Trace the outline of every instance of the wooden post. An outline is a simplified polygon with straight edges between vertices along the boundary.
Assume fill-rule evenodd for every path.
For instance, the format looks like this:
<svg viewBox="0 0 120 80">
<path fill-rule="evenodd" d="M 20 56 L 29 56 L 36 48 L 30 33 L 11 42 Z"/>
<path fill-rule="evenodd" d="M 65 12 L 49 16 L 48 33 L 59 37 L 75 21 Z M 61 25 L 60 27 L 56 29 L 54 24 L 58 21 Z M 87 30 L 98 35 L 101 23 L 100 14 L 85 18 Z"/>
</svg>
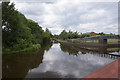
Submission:
<svg viewBox="0 0 120 80">
<path fill-rule="evenodd" d="M 99 40 L 99 44 L 106 45 L 107 43 L 107 39 L 104 39 L 100 38 Z"/>
<path fill-rule="evenodd" d="M 98 48 L 99 53 L 105 53 L 103 54 L 107 53 L 107 48 L 106 43 L 107 45 L 107 39 L 106 39 L 102 37 L 99 38 L 99 42 L 100 46 L 99 44 L 99 50 Z"/>
<path fill-rule="evenodd" d="M 107 46 L 106 46 L 102 45 L 104 46 L 99 46 L 98 48 L 98 52 L 103 54 L 107 53 Z"/>
<path fill-rule="evenodd" d="M 118 44 L 120 44 L 120 38 L 118 38 Z"/>
</svg>

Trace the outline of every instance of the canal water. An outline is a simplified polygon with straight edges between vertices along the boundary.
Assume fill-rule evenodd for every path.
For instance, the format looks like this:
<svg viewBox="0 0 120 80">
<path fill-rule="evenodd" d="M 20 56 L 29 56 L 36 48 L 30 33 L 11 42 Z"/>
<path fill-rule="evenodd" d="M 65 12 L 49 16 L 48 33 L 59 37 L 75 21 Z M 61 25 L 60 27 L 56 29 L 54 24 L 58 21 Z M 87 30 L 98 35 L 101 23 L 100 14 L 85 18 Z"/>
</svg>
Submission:
<svg viewBox="0 0 120 80">
<path fill-rule="evenodd" d="M 91 51 L 92 52 L 78 51 L 73 49 L 60 44 L 61 43 L 51 43 L 49 44 L 45 44 L 43 47 L 42 45 L 42 49 L 34 51 L 24 52 L 22 53 L 6 54 L 3 55 L 3 71 L 2 69 L 3 74 L 3 78 L 82 78 L 91 73 L 115 60 L 120 57 L 112 56 L 111 54 L 110 57 L 107 53 L 107 55 L 104 54 L 94 53 Z M 116 52 L 110 52 L 113 54 L 119 52 L 114 51 Z"/>
</svg>

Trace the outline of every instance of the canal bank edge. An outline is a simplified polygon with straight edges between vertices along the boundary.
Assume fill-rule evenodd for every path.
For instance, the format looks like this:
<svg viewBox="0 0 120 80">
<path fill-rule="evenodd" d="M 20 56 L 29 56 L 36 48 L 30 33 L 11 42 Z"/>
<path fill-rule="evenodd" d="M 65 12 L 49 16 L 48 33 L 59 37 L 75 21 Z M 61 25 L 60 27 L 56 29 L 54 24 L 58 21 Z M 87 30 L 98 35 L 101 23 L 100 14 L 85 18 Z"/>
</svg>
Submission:
<svg viewBox="0 0 120 80">
<path fill-rule="evenodd" d="M 33 51 L 41 48 L 41 45 L 40 44 L 37 44 L 33 45 L 29 47 L 19 50 L 13 50 L 15 51 L 8 49 L 2 49 L 2 54 L 8 54 L 17 53 L 29 51 Z"/>
<path fill-rule="evenodd" d="M 94 72 L 91 73 L 83 78 L 82 80 L 86 80 L 91 78 L 92 79 L 93 77 L 93 80 L 96 79 L 94 80 L 98 79 L 96 80 L 102 80 L 100 79 L 104 80 L 105 79 L 106 80 L 108 78 L 111 80 L 111 79 L 118 80 L 120 79 L 120 70 L 119 72 L 120 66 L 119 67 L 120 63 L 120 59 L 118 59 L 114 61 L 103 67 L 99 69 Z"/>
</svg>

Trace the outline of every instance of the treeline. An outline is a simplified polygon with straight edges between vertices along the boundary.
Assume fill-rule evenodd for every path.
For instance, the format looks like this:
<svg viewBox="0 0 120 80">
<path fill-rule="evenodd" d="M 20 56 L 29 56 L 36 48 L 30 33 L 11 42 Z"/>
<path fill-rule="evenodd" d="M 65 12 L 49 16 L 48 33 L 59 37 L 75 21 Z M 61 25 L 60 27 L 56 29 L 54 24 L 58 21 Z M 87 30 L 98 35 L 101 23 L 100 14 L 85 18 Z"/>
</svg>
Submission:
<svg viewBox="0 0 120 80">
<path fill-rule="evenodd" d="M 79 34 L 77 31 L 75 32 L 69 30 L 68 32 L 65 30 L 63 30 L 59 35 L 55 35 L 52 37 L 56 38 L 65 39 L 70 39 L 79 38 L 90 37 L 90 35 L 86 34 L 81 34 L 83 33 Z"/>
<path fill-rule="evenodd" d="M 98 33 L 91 32 L 89 33 L 78 33 L 77 31 L 75 32 L 69 30 L 68 32 L 65 30 L 63 30 L 59 35 L 55 35 L 53 36 L 54 38 L 65 39 L 69 39 L 82 38 L 94 36 L 96 36 L 100 35 L 98 36 L 103 35 L 116 35 L 111 33 L 110 34 L 106 34 L 102 32 Z"/>
<path fill-rule="evenodd" d="M 35 47 L 40 47 L 40 45 L 47 41 L 49 41 L 51 36 L 52 36 L 52 35 L 48 29 L 46 29 L 46 31 L 43 30 L 41 26 L 39 26 L 36 22 L 26 18 L 24 15 L 15 9 L 15 5 L 14 3 L 6 2 L 2 2 L 2 48 L 3 52 L 6 51 L 6 52 L 13 51 L 17 51 L 22 50 L 26 48 Z"/>
</svg>

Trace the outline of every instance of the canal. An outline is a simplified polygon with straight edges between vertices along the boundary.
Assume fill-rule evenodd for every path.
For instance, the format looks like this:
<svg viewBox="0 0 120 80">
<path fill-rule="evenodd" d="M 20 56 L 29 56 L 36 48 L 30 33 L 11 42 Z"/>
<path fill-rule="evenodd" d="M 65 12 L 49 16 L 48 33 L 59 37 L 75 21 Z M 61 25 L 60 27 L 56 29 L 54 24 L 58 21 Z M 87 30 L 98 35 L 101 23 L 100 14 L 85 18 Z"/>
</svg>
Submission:
<svg viewBox="0 0 120 80">
<path fill-rule="evenodd" d="M 115 60 L 120 57 L 112 56 L 114 55 L 107 56 L 103 54 L 95 53 L 91 52 L 93 51 L 88 52 L 80 51 L 68 47 L 59 43 L 51 43 L 43 45 L 41 49 L 40 50 L 24 52 L 23 53 L 5 54 L 3 54 L 3 64 L 2 68 L 3 78 L 82 78 L 91 73 Z M 109 54 L 116 54 L 120 51 L 114 51 L 116 52 L 112 52 Z"/>
</svg>

